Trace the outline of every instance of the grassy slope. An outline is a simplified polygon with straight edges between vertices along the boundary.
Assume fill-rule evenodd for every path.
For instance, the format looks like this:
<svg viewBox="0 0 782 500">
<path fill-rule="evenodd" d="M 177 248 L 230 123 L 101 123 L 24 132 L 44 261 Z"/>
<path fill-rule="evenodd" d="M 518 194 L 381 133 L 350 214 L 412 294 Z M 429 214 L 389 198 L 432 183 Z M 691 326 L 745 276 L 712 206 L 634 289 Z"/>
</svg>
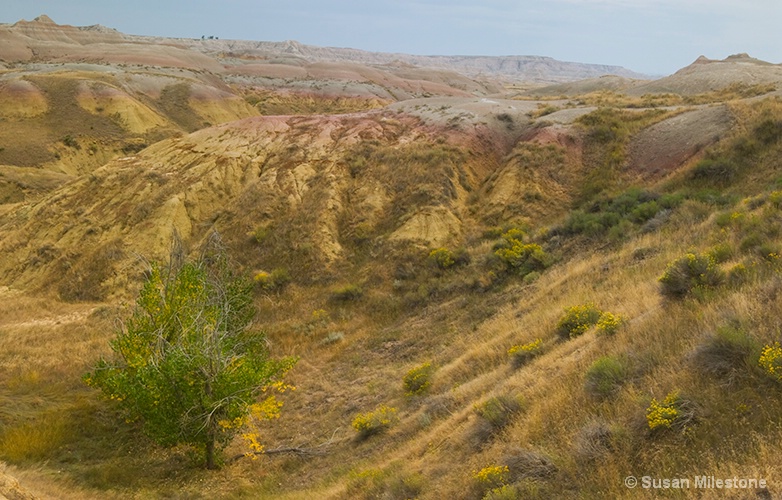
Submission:
<svg viewBox="0 0 782 500">
<path fill-rule="evenodd" d="M 342 282 L 362 282 L 366 294 L 355 302 L 329 300 L 333 281 L 302 287 L 295 283 L 280 292 L 258 293 L 261 321 L 278 353 L 302 356 L 291 378 L 299 390 L 285 396 L 284 417 L 266 429 L 268 449 L 292 445 L 316 448 L 316 455 L 272 454 L 255 461 L 242 459 L 213 474 L 192 469 L 185 450 L 159 451 L 124 427 L 117 433 L 112 410 L 76 381 L 92 359 L 105 352 L 115 311 L 90 304 L 47 303 L 52 320 L 40 319 L 41 301 L 19 297 L 1 302 L 0 344 L 5 352 L 0 389 L 0 458 L 17 465 L 41 493 L 60 498 L 149 496 L 310 498 L 323 497 L 407 498 L 481 497 L 487 486 L 474 479 L 474 472 L 490 465 L 509 465 L 511 489 L 519 497 L 620 498 L 630 496 L 622 481 L 625 476 L 691 477 L 695 474 L 767 478 L 775 495 L 782 475 L 775 449 L 782 447 L 782 390 L 750 363 L 730 378 L 705 374 L 710 362 L 694 355 L 715 331 L 731 326 L 761 345 L 778 340 L 782 282 L 778 258 L 782 217 L 774 190 L 779 190 L 781 142 L 777 132 L 782 115 L 778 101 L 753 105 L 733 105 L 738 138 L 727 138 L 707 154 L 715 161 L 726 160 L 729 170 L 693 165 L 651 189 L 680 192 L 685 198 L 655 230 L 640 232 L 640 224 L 624 225 L 622 231 L 599 230 L 588 236 L 562 232 L 538 237 L 560 261 L 531 283 L 513 277 L 493 284 L 486 281 L 493 240 L 480 237 L 481 225 L 463 239 L 473 263 L 441 272 L 428 264 L 425 251 L 396 254 L 388 261 L 355 243 L 358 259 L 335 275 Z M 719 247 L 727 271 L 742 263 L 750 272 L 748 277 L 677 302 L 662 298 L 657 280 L 668 264 L 688 250 L 709 251 Z M 573 340 L 559 341 L 554 328 L 564 308 L 589 302 L 628 319 L 615 336 L 599 336 L 593 329 Z M 696 420 L 684 430 L 650 433 L 644 416 L 652 397 L 660 400 L 676 389 L 696 406 Z M 627 369 L 615 394 L 596 399 L 585 388 L 585 375 L 594 361 L 607 354 L 621 357 Z M 397 408 L 400 421 L 387 432 L 359 442 L 349 424 L 354 416 L 383 404 Z M 524 401 L 502 429 L 487 428 L 475 406 L 500 395 Z M 413 398 L 405 397 L 401 380 L 410 369 L 430 360 L 436 368 L 427 394 Z M 507 349 L 540 338 L 544 353 L 519 369 L 511 365 Z M 604 151 L 623 154 L 613 143 Z"/>
</svg>

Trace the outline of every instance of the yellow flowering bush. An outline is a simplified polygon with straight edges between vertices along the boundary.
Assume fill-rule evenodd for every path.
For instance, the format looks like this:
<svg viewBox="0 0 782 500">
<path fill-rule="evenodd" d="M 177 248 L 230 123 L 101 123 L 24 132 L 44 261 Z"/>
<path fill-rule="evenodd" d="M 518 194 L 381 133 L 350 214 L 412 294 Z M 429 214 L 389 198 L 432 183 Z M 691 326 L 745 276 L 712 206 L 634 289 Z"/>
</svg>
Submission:
<svg viewBox="0 0 782 500">
<path fill-rule="evenodd" d="M 773 191 L 769 196 L 768 200 L 776 209 L 782 208 L 782 191 Z"/>
<path fill-rule="evenodd" d="M 454 254 L 448 249 L 443 247 L 432 250 L 429 255 L 429 259 L 435 263 L 435 265 L 441 269 L 447 269 L 453 266 L 455 263 Z"/>
<path fill-rule="evenodd" d="M 782 347 L 779 342 L 776 342 L 772 345 L 766 345 L 761 352 L 759 363 L 765 374 L 779 382 L 782 382 Z"/>
<path fill-rule="evenodd" d="M 426 391 L 430 385 L 430 379 L 434 369 L 431 363 L 427 362 L 410 370 L 403 378 L 403 384 L 406 396 L 412 396 L 419 395 Z"/>
<path fill-rule="evenodd" d="M 523 276 L 535 271 L 542 271 L 551 265 L 551 257 L 544 251 L 540 245 L 533 243 L 523 243 L 524 233 L 518 229 L 511 229 L 503 234 L 501 242 L 495 246 L 495 250 L 494 254 L 502 261 L 509 270 L 513 270 Z"/>
<path fill-rule="evenodd" d="M 653 431 L 663 428 L 670 429 L 674 423 L 680 416 L 680 411 L 678 407 L 680 400 L 678 391 L 673 391 L 667 395 L 663 401 L 659 402 L 653 398 L 646 412 L 646 417 L 649 428 Z"/>
<path fill-rule="evenodd" d="M 311 321 L 314 323 L 322 323 L 324 324 L 330 322 L 330 316 L 328 312 L 324 309 L 317 309 L 312 312 L 311 317 Z"/>
<path fill-rule="evenodd" d="M 563 338 L 574 338 L 584 333 L 598 322 L 602 313 L 593 303 L 579 305 L 570 307 L 565 309 L 565 313 L 558 322 L 556 329 L 558 335 Z"/>
<path fill-rule="evenodd" d="M 355 417 L 352 423 L 352 427 L 358 432 L 361 438 L 365 438 L 378 433 L 385 431 L 398 421 L 397 410 L 396 408 L 381 405 L 374 411 L 360 414 Z"/>
<path fill-rule="evenodd" d="M 606 311 L 600 315 L 596 325 L 598 334 L 611 335 L 615 334 L 624 323 L 625 319 L 620 315 L 616 315 L 610 312 Z"/>
<path fill-rule="evenodd" d="M 502 466 L 498 465 L 490 465 L 477 471 L 473 471 L 473 478 L 480 488 L 484 490 L 488 490 L 501 487 L 507 483 L 510 471 L 507 465 Z"/>
<path fill-rule="evenodd" d="M 719 286 L 724 280 L 724 273 L 718 266 L 714 257 L 708 254 L 697 254 L 690 252 L 684 256 L 670 263 L 663 274 L 658 280 L 661 284 L 661 293 L 667 297 L 676 298 L 683 298 L 694 290 L 699 289 L 713 288 Z"/>
<path fill-rule="evenodd" d="M 520 367 L 534 357 L 542 353 L 543 347 L 542 339 L 539 338 L 526 344 L 514 345 L 507 351 L 512 361 L 513 367 Z"/>
</svg>

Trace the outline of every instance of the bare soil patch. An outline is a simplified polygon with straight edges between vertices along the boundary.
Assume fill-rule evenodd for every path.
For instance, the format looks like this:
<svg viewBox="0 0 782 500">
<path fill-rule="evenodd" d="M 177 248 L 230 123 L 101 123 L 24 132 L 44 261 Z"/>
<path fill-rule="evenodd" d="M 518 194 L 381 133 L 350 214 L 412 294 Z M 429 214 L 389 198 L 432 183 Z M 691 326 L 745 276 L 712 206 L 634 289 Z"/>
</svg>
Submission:
<svg viewBox="0 0 782 500">
<path fill-rule="evenodd" d="M 632 172 L 636 172 L 646 179 L 663 177 L 696 155 L 707 146 L 714 143 L 729 130 L 733 122 L 730 112 L 725 105 L 700 108 L 680 114 L 651 126 L 637 134 L 630 143 L 628 168 Z"/>
</svg>

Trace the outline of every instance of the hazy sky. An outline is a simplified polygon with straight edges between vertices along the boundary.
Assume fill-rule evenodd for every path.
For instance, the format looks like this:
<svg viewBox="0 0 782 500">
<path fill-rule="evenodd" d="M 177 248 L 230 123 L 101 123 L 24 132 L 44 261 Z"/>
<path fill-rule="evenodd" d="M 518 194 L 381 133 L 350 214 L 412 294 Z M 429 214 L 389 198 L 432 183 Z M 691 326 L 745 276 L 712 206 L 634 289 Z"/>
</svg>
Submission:
<svg viewBox="0 0 782 500">
<path fill-rule="evenodd" d="M 782 63 L 782 0 L 337 0 L 132 0 L 2 0 L 0 22 L 10 23 L 46 14 L 59 24 L 85 25 L 102 24 L 130 34 L 181 37 L 217 36 L 221 38 L 271 41 L 294 40 L 307 44 L 428 55 L 540 55 L 568 61 L 617 65 L 648 74 L 669 74 L 694 61 L 700 54 L 718 60 L 740 51 L 774 63 Z"/>
</svg>

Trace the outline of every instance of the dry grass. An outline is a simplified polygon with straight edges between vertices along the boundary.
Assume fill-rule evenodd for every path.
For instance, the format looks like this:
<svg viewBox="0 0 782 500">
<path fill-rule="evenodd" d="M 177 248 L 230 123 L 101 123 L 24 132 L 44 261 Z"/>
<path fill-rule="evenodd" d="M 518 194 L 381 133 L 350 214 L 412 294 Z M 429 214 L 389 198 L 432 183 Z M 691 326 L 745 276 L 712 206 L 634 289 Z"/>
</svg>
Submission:
<svg viewBox="0 0 782 500">
<path fill-rule="evenodd" d="M 159 450 L 149 445 L 78 381 L 81 374 L 106 349 L 118 310 L 3 292 L 0 308 L 0 396 L 11 402 L 0 409 L 2 457 L 25 469 L 18 476 L 41 481 L 50 492 L 71 487 L 85 497 L 304 498 L 344 498 L 360 494 L 390 497 L 418 494 L 420 498 L 460 498 L 472 488 L 474 472 L 490 464 L 512 466 L 514 487 L 528 495 L 549 498 L 627 498 L 622 480 L 626 475 L 759 474 L 780 481 L 777 451 L 782 439 L 777 422 L 782 410 L 779 386 L 752 373 L 732 379 L 731 391 L 724 391 L 724 381 L 693 367 L 693 356 L 709 334 L 735 322 L 759 345 L 777 339 L 782 277 L 773 260 L 740 250 L 749 226 L 720 226 L 717 205 L 691 200 L 681 205 L 657 231 L 632 234 L 603 248 L 577 237 L 561 243 L 559 261 L 530 284 L 508 278 L 487 288 L 469 284 L 481 273 L 492 244 L 464 237 L 473 263 L 449 271 L 427 268 L 428 247 L 402 252 L 398 246 L 346 242 L 356 253 L 356 261 L 330 265 L 316 259 L 284 289 L 258 294 L 259 328 L 267 329 L 273 354 L 302 357 L 289 379 L 298 389 L 284 395 L 283 417 L 262 430 L 267 449 L 307 448 L 317 452 L 310 455 L 278 453 L 232 462 L 216 473 L 194 470 L 185 450 Z M 426 199 L 446 203 L 462 197 L 445 188 L 460 176 L 453 166 L 467 153 L 443 147 L 426 156 L 419 147 L 370 149 L 365 156 L 385 161 L 382 174 L 390 181 L 394 168 L 412 168 L 414 175 L 393 187 L 401 196 L 379 220 L 387 233 L 419 183 Z M 723 242 L 732 248 L 731 259 L 754 259 L 759 270 L 741 286 L 724 285 L 679 301 L 662 298 L 658 280 L 668 264 L 689 250 L 704 252 Z M 558 339 L 555 325 L 567 307 L 590 302 L 629 320 L 615 336 L 599 336 L 594 328 L 573 339 Z M 685 431 L 651 433 L 644 415 L 651 401 L 678 390 L 697 409 Z M 585 376 L 594 361 L 612 355 L 627 363 L 628 377 L 609 398 L 593 398 L 585 388 Z M 358 441 L 349 425 L 354 416 L 382 405 L 398 408 L 399 423 L 382 433 Z M 524 403 L 502 414 L 501 424 L 483 434 L 476 405 L 509 397 Z M 426 396 L 407 398 L 403 380 L 410 367 L 431 361 L 435 367 Z M 540 338 L 546 347 L 542 354 L 514 370 L 507 348 Z M 767 204 L 740 206 L 746 217 L 757 216 L 766 228 L 780 223 Z M 337 283 L 360 284 L 364 293 L 349 300 L 328 300 Z M 279 226 L 269 240 L 280 247 L 303 234 Z M 243 236 L 247 262 L 270 251 Z M 304 264 L 306 256 L 290 251 L 288 265 Z M 766 243 L 780 245 L 780 233 L 764 232 Z M 295 219 L 318 204 L 301 207 Z M 229 450 L 242 453 L 239 441 Z M 415 290 L 416 301 L 403 302 Z"/>
</svg>

